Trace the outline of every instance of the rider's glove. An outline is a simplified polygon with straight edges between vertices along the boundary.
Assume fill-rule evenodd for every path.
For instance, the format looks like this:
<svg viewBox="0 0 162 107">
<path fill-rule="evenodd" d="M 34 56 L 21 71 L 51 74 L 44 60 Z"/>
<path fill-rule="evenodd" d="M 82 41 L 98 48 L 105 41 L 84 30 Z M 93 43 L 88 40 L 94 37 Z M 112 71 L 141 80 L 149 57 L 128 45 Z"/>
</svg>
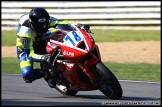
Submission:
<svg viewBox="0 0 162 107">
<path fill-rule="evenodd" d="M 86 30 L 90 30 L 90 26 L 86 24 L 84 26 L 85 31 Z"/>
<path fill-rule="evenodd" d="M 44 54 L 41 58 L 42 62 L 45 62 L 49 63 L 50 61 L 50 56 L 52 55 L 48 54 Z"/>
<path fill-rule="evenodd" d="M 82 29 L 86 30 L 86 31 L 90 30 L 90 26 L 87 24 L 78 24 L 76 25 Z"/>
</svg>

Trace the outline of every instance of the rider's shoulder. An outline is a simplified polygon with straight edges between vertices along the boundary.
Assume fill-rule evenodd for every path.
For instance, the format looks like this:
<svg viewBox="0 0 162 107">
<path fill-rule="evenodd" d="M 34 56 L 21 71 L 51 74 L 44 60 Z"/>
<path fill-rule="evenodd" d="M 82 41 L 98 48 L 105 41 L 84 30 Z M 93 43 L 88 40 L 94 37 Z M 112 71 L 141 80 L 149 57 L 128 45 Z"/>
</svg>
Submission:
<svg viewBox="0 0 162 107">
<path fill-rule="evenodd" d="M 29 15 L 27 14 L 23 14 L 25 15 L 20 16 L 19 23 L 21 24 L 25 23 L 25 20 L 26 22 L 29 18 Z"/>
<path fill-rule="evenodd" d="M 21 26 L 21 28 L 19 30 L 19 34 L 23 35 L 21 36 L 26 35 L 31 35 L 35 37 L 36 36 L 36 32 L 35 32 L 29 27 L 25 26 Z"/>
<path fill-rule="evenodd" d="M 24 14 L 20 16 L 20 19 L 29 19 L 29 14 Z"/>
</svg>

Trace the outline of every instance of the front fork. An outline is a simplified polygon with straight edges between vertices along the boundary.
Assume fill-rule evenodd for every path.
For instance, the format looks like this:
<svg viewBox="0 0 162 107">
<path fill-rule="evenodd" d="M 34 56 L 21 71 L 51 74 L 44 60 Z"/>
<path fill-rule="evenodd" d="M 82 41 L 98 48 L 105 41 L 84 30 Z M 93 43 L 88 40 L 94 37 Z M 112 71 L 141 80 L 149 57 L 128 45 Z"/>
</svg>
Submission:
<svg viewBox="0 0 162 107">
<path fill-rule="evenodd" d="M 95 64 L 101 60 L 99 59 L 92 53 L 91 54 L 91 55 L 93 58 L 89 60 L 88 60 L 84 62 L 86 63 L 82 64 L 79 62 L 77 63 L 79 67 L 80 67 L 82 71 L 86 73 L 86 75 L 91 79 L 89 80 L 96 81 L 96 79 L 93 72 L 88 70 L 90 69 L 89 68 L 93 66 Z"/>
</svg>

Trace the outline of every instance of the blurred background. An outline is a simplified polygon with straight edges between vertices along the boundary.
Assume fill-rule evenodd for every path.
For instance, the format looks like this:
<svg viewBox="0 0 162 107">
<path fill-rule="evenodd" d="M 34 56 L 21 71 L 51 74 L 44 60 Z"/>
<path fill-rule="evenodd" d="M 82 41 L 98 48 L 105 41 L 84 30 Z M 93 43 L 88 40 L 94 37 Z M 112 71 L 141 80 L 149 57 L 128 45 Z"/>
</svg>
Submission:
<svg viewBox="0 0 162 107">
<path fill-rule="evenodd" d="M 86 23 L 92 26 L 98 26 L 103 27 L 103 26 L 116 28 L 117 27 L 136 26 L 153 27 L 151 26 L 158 27 L 159 29 L 161 16 L 160 14 L 161 12 L 160 8 L 161 6 L 160 1 L 112 1 L 108 2 L 104 1 L 94 1 L 96 2 L 88 1 L 78 1 L 74 2 L 64 1 L 51 1 L 47 2 L 29 1 L 3 1 L 2 4 L 2 11 L 1 9 L 2 15 L 2 27 L 3 29 L 8 28 L 13 28 L 17 27 L 17 22 L 21 15 L 24 14 L 28 14 L 33 7 L 42 7 L 46 8 L 50 15 L 59 19 L 64 19 L 76 21 L 82 23 Z"/>
<path fill-rule="evenodd" d="M 20 73 L 19 68 L 19 62 L 16 56 L 16 51 L 15 47 L 16 41 L 16 31 L 19 18 L 23 14 L 28 14 L 33 7 L 44 7 L 49 13 L 52 16 L 59 19 L 63 19 L 71 21 L 75 21 L 79 23 L 88 24 L 91 26 L 92 32 L 94 32 L 93 36 L 96 42 L 100 49 L 101 57 L 104 62 L 112 71 L 117 77 L 119 79 L 143 80 L 148 81 L 160 81 L 160 44 L 161 9 L 161 1 L 74 1 L 76 2 L 68 1 L 44 1 L 40 2 L 36 1 L 2 1 L 1 10 L 1 19 L 2 55 L 2 73 Z"/>
</svg>

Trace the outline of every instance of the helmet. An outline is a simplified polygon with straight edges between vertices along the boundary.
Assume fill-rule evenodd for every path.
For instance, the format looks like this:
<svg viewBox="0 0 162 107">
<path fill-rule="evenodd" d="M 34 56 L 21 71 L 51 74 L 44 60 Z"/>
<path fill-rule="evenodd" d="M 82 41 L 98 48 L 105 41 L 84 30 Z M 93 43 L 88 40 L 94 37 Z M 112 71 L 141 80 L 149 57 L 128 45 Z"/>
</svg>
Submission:
<svg viewBox="0 0 162 107">
<path fill-rule="evenodd" d="M 29 21 L 31 25 L 31 28 L 37 33 L 45 33 L 48 29 L 49 25 L 49 21 L 50 17 L 48 12 L 43 8 L 39 7 L 35 7 L 37 8 L 34 8 L 30 11 L 29 16 Z"/>
</svg>

